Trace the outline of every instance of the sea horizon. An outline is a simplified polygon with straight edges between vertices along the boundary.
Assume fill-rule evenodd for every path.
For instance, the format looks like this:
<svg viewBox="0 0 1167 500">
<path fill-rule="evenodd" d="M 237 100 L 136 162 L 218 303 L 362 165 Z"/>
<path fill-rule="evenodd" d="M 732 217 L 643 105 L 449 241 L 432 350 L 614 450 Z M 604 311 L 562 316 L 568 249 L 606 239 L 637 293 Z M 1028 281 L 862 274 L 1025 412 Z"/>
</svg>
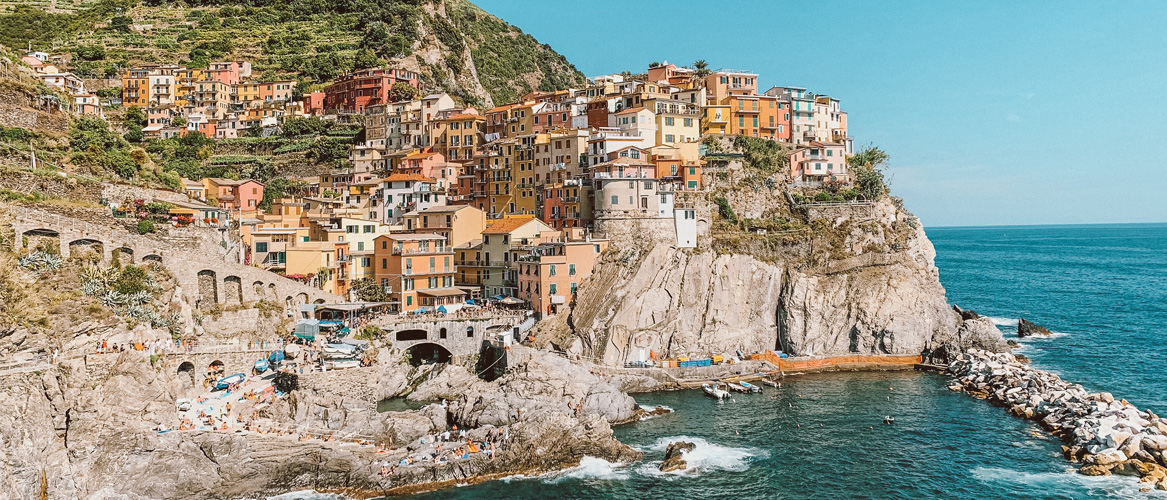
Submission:
<svg viewBox="0 0 1167 500">
<path fill-rule="evenodd" d="M 1045 223 L 1023 224 L 1002 224 L 980 225 L 924 225 L 924 230 L 943 229 L 983 229 L 1006 228 L 1045 228 L 1068 227 L 1103 227 L 1126 226 L 1144 226 L 1167 225 L 1167 221 L 1159 221 L 1157 222 L 1107 222 L 1085 223 Z"/>
</svg>

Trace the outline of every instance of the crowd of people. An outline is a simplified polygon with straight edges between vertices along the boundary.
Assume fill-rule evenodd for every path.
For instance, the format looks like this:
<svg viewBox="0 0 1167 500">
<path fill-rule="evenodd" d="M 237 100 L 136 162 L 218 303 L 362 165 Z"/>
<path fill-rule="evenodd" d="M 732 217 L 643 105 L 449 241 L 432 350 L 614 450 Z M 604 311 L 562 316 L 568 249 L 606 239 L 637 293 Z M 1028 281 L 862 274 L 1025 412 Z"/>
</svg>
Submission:
<svg viewBox="0 0 1167 500">
<path fill-rule="evenodd" d="M 466 431 L 454 425 L 448 430 L 435 434 L 427 434 L 418 440 L 418 449 L 395 462 L 381 461 L 380 474 L 383 478 L 396 474 L 399 467 L 407 467 L 415 465 L 441 464 L 468 459 L 480 454 L 494 461 L 499 449 L 510 439 L 509 430 L 505 427 L 490 429 L 482 440 L 469 439 Z M 386 453 L 385 449 L 379 447 L 377 454 Z"/>
</svg>

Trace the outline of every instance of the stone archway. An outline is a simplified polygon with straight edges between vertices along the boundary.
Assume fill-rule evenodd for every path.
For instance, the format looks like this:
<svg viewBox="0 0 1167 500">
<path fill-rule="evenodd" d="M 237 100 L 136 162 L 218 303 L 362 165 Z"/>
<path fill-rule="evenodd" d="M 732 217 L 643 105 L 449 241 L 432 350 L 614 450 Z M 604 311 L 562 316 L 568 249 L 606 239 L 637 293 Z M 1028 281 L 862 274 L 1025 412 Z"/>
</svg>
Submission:
<svg viewBox="0 0 1167 500">
<path fill-rule="evenodd" d="M 325 300 L 323 299 L 317 299 L 312 303 L 317 304 L 325 304 Z"/>
<path fill-rule="evenodd" d="M 192 362 L 188 361 L 184 361 L 178 366 L 177 373 L 181 374 L 185 372 L 192 372 L 195 370 L 195 366 Z"/>
<path fill-rule="evenodd" d="M 48 229 L 33 229 L 24 232 L 22 235 L 22 247 L 30 249 L 39 249 L 51 253 L 60 254 L 61 250 L 60 233 L 54 230 Z"/>
<path fill-rule="evenodd" d="M 89 261 L 99 262 L 104 260 L 104 244 L 100 241 L 87 238 L 81 238 L 68 243 L 70 258 Z"/>
<path fill-rule="evenodd" d="M 142 257 L 142 262 L 155 262 L 161 264 L 163 259 L 160 255 L 156 254 L 149 254 Z"/>
<path fill-rule="evenodd" d="M 406 341 L 426 340 L 428 337 L 428 332 L 423 329 L 411 329 L 409 330 L 402 330 L 395 333 L 395 338 L 397 342 Z"/>
<path fill-rule="evenodd" d="M 126 246 L 122 246 L 114 249 L 113 251 L 114 255 L 113 256 L 120 262 L 128 264 L 132 264 L 134 261 L 134 250 Z"/>
<path fill-rule="evenodd" d="M 242 304 L 243 300 L 242 287 L 242 282 L 240 277 L 232 275 L 224 278 L 224 302 L 227 304 Z"/>
<path fill-rule="evenodd" d="M 264 293 L 264 283 L 261 281 L 255 281 L 252 285 L 254 294 L 257 300 L 265 298 Z"/>
<path fill-rule="evenodd" d="M 309 296 L 305 293 L 300 293 L 295 296 L 295 304 L 309 304 Z"/>
<path fill-rule="evenodd" d="M 197 273 L 198 280 L 199 300 L 199 306 L 203 308 L 213 307 L 218 301 L 218 287 L 216 273 L 212 270 L 202 270 Z"/>
<path fill-rule="evenodd" d="M 407 349 L 407 356 L 411 365 L 418 366 L 426 364 L 449 363 L 452 357 L 451 351 L 438 344 L 426 342 L 417 344 Z"/>
</svg>

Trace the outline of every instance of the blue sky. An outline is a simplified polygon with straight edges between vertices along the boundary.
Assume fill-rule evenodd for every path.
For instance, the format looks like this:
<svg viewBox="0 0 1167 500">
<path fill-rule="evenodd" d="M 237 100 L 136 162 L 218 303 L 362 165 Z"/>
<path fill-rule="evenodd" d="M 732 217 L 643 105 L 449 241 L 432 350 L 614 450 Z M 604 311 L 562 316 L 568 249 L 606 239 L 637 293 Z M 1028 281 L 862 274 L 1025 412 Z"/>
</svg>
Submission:
<svg viewBox="0 0 1167 500">
<path fill-rule="evenodd" d="M 645 3 L 623 0 L 479 0 L 475 3 L 555 48 L 588 76 L 646 68 L 650 62 L 663 60 L 684 65 L 703 58 L 714 68 L 748 69 L 759 73 L 763 90 L 774 84 L 800 86 L 842 99 L 857 146 L 875 143 L 891 154 L 891 188 L 927 226 L 1136 222 L 1167 221 L 1167 76 L 1167 2 L 1033 2 L 833 1 L 828 3 L 737 0 L 721 2 L 679 0 Z"/>
</svg>

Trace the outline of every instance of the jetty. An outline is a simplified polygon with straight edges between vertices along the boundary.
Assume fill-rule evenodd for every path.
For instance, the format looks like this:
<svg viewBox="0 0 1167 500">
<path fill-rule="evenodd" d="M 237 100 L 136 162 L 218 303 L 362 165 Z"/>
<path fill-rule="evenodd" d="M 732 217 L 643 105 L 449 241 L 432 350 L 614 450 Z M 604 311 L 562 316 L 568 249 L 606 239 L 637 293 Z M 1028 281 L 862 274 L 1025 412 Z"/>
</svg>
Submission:
<svg viewBox="0 0 1167 500">
<path fill-rule="evenodd" d="M 1141 410 L 1124 400 L 1117 400 L 1109 393 L 1089 393 L 1080 385 L 1063 381 L 1058 375 L 1021 363 L 1013 354 L 988 352 L 972 349 L 949 364 L 949 372 L 955 378 L 949 389 L 968 393 L 973 396 L 1010 409 L 1013 414 L 1036 422 L 1045 429 L 1067 443 L 1063 447 L 1066 459 L 1085 464 L 1078 471 L 1086 475 L 1118 475 L 1137 476 L 1145 486 L 1167 491 L 1167 420 L 1148 410 Z"/>
</svg>

